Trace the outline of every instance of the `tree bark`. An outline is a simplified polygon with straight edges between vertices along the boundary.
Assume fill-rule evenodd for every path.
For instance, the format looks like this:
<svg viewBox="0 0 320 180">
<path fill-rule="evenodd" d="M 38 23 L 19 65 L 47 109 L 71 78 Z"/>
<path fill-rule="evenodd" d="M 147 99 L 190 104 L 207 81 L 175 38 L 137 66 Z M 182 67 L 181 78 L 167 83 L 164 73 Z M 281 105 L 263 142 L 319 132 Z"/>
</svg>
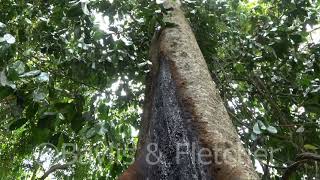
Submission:
<svg viewBox="0 0 320 180">
<path fill-rule="evenodd" d="M 194 35 L 180 7 L 180 2 L 177 0 L 166 0 L 165 7 L 169 11 L 165 16 L 165 22 L 175 25 L 172 27 L 167 27 L 161 30 L 159 34 L 155 35 L 153 44 L 150 51 L 152 63 L 152 67 L 149 84 L 147 83 L 143 118 L 138 148 L 137 159 L 119 179 L 186 179 L 247 180 L 259 179 L 232 123 L 211 77 L 203 56 L 197 43 Z M 151 149 L 147 146 L 153 143 L 157 145 L 156 156 L 162 155 L 158 164 L 152 165 L 145 160 Z M 205 158 L 206 162 L 212 161 L 212 163 L 204 165 L 199 161 L 200 153 L 204 149 L 209 149 L 212 154 L 207 153 Z M 177 151 L 177 144 L 190 144 L 183 148 L 185 153 L 183 157 Z M 179 163 L 175 162 L 178 156 L 182 157 Z"/>
</svg>

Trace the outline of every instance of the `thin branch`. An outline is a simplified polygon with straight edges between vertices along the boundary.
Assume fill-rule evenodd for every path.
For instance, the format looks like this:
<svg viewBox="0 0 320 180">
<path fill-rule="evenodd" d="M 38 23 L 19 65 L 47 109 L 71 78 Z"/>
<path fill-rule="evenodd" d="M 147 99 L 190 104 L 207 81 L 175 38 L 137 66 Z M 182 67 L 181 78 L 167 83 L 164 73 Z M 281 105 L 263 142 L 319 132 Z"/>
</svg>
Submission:
<svg viewBox="0 0 320 180">
<path fill-rule="evenodd" d="M 39 178 L 39 180 L 43 180 L 49 176 L 49 175 L 57 170 L 60 170 L 67 169 L 70 164 L 57 164 L 52 166 L 51 166 L 48 171 L 47 171 L 43 174 L 41 178 Z"/>
<path fill-rule="evenodd" d="M 305 122 L 307 123 L 294 124 L 280 125 L 275 125 L 279 127 L 285 127 L 283 128 L 288 127 L 295 127 L 299 126 L 312 125 L 318 126 L 318 123 L 316 122 Z"/>
<path fill-rule="evenodd" d="M 320 155 L 313 153 L 302 153 L 298 155 L 297 158 L 299 160 L 305 159 L 317 161 L 320 161 Z"/>
<path fill-rule="evenodd" d="M 276 169 L 287 169 L 285 167 L 279 166 L 275 166 L 268 164 L 264 163 L 261 161 L 259 161 L 260 163 L 268 167 Z"/>
<path fill-rule="evenodd" d="M 297 159 L 297 161 L 290 165 L 286 170 L 283 176 L 282 175 L 282 180 L 289 180 L 290 177 L 293 172 L 301 165 L 307 162 L 312 161 L 319 161 L 320 163 L 320 155 L 312 153 L 301 153 L 303 154 L 299 154 L 296 159 Z"/>
<path fill-rule="evenodd" d="M 320 29 L 320 25 L 319 27 L 313 29 L 308 32 L 310 33 Z"/>
</svg>

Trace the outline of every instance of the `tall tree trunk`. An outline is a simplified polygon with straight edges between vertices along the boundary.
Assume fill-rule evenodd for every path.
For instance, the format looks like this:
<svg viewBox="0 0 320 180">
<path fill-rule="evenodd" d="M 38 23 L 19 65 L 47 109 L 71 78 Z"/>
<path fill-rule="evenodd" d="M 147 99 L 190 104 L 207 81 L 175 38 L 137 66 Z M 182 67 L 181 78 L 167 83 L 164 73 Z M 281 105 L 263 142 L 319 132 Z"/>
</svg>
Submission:
<svg viewBox="0 0 320 180">
<path fill-rule="evenodd" d="M 140 137 L 137 159 L 119 179 L 206 179 L 227 180 L 238 179 L 245 180 L 258 179 L 250 160 L 235 130 L 208 70 L 207 66 L 193 33 L 182 11 L 178 0 L 169 0 L 164 4 L 168 12 L 165 18 L 166 22 L 176 25 L 161 30 L 159 34 L 155 35 L 151 51 L 152 67 L 150 80 L 147 85 Z"/>
</svg>

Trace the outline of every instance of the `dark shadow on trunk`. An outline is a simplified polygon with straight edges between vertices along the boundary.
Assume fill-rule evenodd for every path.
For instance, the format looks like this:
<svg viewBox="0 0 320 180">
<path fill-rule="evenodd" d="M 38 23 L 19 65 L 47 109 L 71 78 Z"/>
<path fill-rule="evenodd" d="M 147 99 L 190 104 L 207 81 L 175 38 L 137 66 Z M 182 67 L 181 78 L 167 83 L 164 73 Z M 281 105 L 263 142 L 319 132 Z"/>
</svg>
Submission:
<svg viewBox="0 0 320 180">
<path fill-rule="evenodd" d="M 156 162 L 152 165 L 147 162 L 146 176 L 150 179 L 173 180 L 179 179 L 183 180 L 196 179 L 213 179 L 210 173 L 210 164 L 206 165 L 200 162 L 202 161 L 206 163 L 210 161 L 204 158 L 200 159 L 199 152 L 202 147 L 196 132 L 192 126 L 192 114 L 184 104 L 178 92 L 178 87 L 172 72 L 172 64 L 170 64 L 169 60 L 162 56 L 159 59 L 159 69 L 155 78 L 153 78 L 153 95 L 151 100 L 152 102 L 151 107 L 149 107 L 150 112 L 149 129 L 147 140 L 142 151 L 147 161 Z"/>
</svg>

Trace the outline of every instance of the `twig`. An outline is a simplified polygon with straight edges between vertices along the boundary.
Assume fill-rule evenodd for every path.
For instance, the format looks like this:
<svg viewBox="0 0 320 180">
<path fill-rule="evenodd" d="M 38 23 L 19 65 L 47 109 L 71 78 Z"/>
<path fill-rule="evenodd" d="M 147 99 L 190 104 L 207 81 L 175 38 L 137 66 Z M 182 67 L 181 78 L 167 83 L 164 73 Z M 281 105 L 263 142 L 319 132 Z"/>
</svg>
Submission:
<svg viewBox="0 0 320 180">
<path fill-rule="evenodd" d="M 52 173 L 57 170 L 67 169 L 70 164 L 58 164 L 51 166 L 48 171 L 47 171 L 43 174 L 41 178 L 38 179 L 40 180 L 44 180 L 46 178 Z"/>
<path fill-rule="evenodd" d="M 298 167 L 304 163 L 308 162 L 309 161 L 319 161 L 320 163 L 320 155 L 312 153 L 301 153 L 303 154 L 299 154 L 296 159 L 297 161 L 290 165 L 286 170 L 283 176 L 282 175 L 282 180 L 289 180 L 289 179 L 291 175 Z"/>
<path fill-rule="evenodd" d="M 313 29 L 308 32 L 310 33 L 320 29 L 320 25 L 319 27 Z"/>
</svg>

